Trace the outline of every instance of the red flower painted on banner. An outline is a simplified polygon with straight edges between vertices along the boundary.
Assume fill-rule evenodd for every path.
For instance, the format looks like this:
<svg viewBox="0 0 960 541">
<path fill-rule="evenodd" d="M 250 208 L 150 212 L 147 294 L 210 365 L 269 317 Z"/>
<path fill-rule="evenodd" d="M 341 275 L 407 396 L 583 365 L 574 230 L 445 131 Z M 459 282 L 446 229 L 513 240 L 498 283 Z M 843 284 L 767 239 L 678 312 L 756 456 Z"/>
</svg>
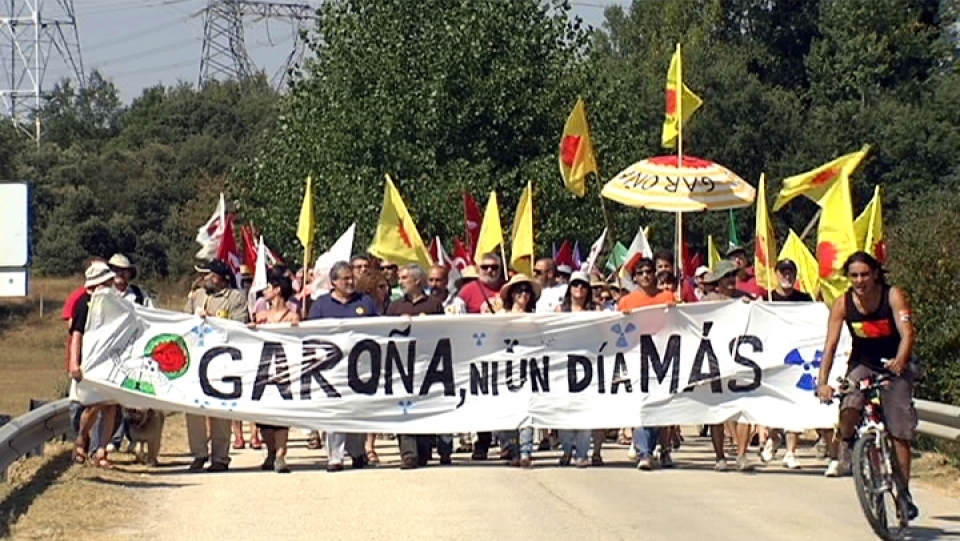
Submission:
<svg viewBox="0 0 960 541">
<path fill-rule="evenodd" d="M 156 362 L 161 372 L 170 379 L 176 379 L 185 373 L 189 365 L 189 357 L 186 344 L 181 336 L 173 334 L 161 334 L 151 339 L 146 345 L 144 354 Z"/>
<path fill-rule="evenodd" d="M 563 164 L 567 167 L 573 167 L 579 152 L 581 143 L 582 137 L 577 135 L 566 135 L 563 139 L 561 143 L 560 153 Z"/>
<path fill-rule="evenodd" d="M 817 259 L 819 263 L 819 267 L 820 277 L 824 279 L 830 277 L 833 273 L 838 255 L 838 251 L 835 245 L 831 242 L 827 241 L 822 241 L 817 246 Z"/>
</svg>

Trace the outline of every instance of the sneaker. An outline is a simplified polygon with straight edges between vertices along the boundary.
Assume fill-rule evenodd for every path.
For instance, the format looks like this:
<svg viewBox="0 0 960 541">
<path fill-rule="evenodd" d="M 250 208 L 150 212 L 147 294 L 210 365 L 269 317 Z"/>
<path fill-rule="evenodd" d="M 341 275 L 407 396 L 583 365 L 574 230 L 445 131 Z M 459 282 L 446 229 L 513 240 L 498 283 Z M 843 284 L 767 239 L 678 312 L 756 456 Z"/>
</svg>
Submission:
<svg viewBox="0 0 960 541">
<path fill-rule="evenodd" d="M 402 460 L 400 467 L 401 470 L 410 470 L 418 468 L 417 460 L 414 458 L 406 458 Z"/>
<path fill-rule="evenodd" d="M 784 457 L 782 463 L 784 467 L 788 469 L 795 470 L 800 469 L 800 466 L 794 454 L 795 453 L 787 453 Z"/>
<path fill-rule="evenodd" d="M 905 495 L 907 500 L 907 517 L 908 521 L 913 521 L 917 519 L 920 515 L 920 511 L 913 501 L 912 496 L 908 491 Z"/>
<path fill-rule="evenodd" d="M 775 457 L 777 449 L 773 438 L 768 438 L 765 443 L 760 453 L 760 457 L 762 462 L 767 463 L 773 460 Z"/>
<path fill-rule="evenodd" d="M 114 445 L 112 442 L 107 444 L 105 449 L 107 453 L 110 453 L 115 452 L 118 450 L 118 446 Z"/>
<path fill-rule="evenodd" d="M 284 457 L 277 457 L 275 461 L 274 468 L 277 473 L 290 473 L 290 470 Z"/>
<path fill-rule="evenodd" d="M 669 469 L 674 467 L 674 462 L 672 461 L 671 452 L 663 452 L 660 457 L 660 466 L 665 469 Z"/>
<path fill-rule="evenodd" d="M 439 463 L 441 466 L 452 465 L 452 459 L 451 455 L 448 454 L 444 454 L 440 456 Z"/>
<path fill-rule="evenodd" d="M 531 456 L 527 455 L 523 455 L 520 460 L 519 466 L 522 468 L 530 468 L 532 465 L 532 460 Z"/>
<path fill-rule="evenodd" d="M 192 461 L 188 467 L 188 471 L 195 472 L 203 471 L 205 465 L 208 459 L 207 457 L 197 457 Z"/>
<path fill-rule="evenodd" d="M 636 466 L 638 470 L 647 471 L 652 471 L 654 468 L 654 463 L 652 457 L 648 456 L 639 459 Z"/>
<path fill-rule="evenodd" d="M 590 460 L 589 460 L 585 458 L 579 458 L 581 459 L 576 459 L 575 464 L 576 468 L 587 468 L 590 464 Z"/>
<path fill-rule="evenodd" d="M 632 444 L 628 447 L 627 454 L 628 459 L 632 460 L 636 460 L 638 455 L 636 449 Z"/>
<path fill-rule="evenodd" d="M 728 467 L 728 466 L 727 462 L 725 458 L 721 458 L 716 461 L 714 471 L 723 472 L 727 471 Z"/>
<path fill-rule="evenodd" d="M 268 471 L 274 470 L 276 466 L 276 460 L 275 456 L 268 455 L 264 461 L 261 465 L 261 470 Z"/>
<path fill-rule="evenodd" d="M 831 460 L 825 472 L 825 476 L 833 478 L 838 477 L 845 477 L 851 475 L 851 464 L 848 462 L 836 460 Z"/>
<path fill-rule="evenodd" d="M 332 464 L 328 464 L 326 468 L 327 473 L 331 473 L 340 472 L 344 470 L 344 467 L 342 463 L 334 463 Z"/>
<path fill-rule="evenodd" d="M 750 463 L 748 456 L 744 455 L 742 456 L 738 456 L 736 463 L 738 471 L 743 472 L 752 471 L 754 468 L 753 464 Z"/>
<path fill-rule="evenodd" d="M 571 463 L 571 455 L 567 454 L 564 454 L 560 457 L 559 462 L 559 466 L 569 466 Z"/>
</svg>

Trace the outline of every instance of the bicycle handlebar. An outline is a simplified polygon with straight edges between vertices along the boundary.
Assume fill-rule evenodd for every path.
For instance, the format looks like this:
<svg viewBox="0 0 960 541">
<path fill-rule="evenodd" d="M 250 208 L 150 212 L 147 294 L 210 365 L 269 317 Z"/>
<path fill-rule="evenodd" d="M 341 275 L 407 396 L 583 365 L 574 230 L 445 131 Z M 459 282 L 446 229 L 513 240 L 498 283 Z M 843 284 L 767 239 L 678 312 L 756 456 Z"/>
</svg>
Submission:
<svg viewBox="0 0 960 541">
<path fill-rule="evenodd" d="M 834 397 L 841 397 L 860 392 L 866 392 L 877 389 L 886 387 L 889 381 L 896 377 L 890 374 L 879 374 L 877 375 L 868 377 L 858 381 L 843 377 L 838 378 L 839 388 L 835 389 Z"/>
</svg>

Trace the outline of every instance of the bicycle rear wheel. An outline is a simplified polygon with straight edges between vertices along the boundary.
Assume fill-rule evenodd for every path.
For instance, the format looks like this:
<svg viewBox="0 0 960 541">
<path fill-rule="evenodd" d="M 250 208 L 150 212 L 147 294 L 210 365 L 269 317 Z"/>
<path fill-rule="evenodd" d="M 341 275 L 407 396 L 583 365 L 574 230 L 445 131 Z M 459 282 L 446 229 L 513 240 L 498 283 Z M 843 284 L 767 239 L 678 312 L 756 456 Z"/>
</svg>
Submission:
<svg viewBox="0 0 960 541">
<path fill-rule="evenodd" d="M 856 443 L 853 450 L 852 462 L 853 476 L 860 505 L 868 522 L 876 535 L 883 539 L 891 541 L 901 539 L 907 524 L 905 505 L 900 488 L 902 485 L 896 477 L 896 473 L 888 470 L 885 454 L 893 452 L 892 445 L 885 434 L 868 433 L 863 435 Z M 891 465 L 896 469 L 896 456 L 890 456 Z"/>
</svg>

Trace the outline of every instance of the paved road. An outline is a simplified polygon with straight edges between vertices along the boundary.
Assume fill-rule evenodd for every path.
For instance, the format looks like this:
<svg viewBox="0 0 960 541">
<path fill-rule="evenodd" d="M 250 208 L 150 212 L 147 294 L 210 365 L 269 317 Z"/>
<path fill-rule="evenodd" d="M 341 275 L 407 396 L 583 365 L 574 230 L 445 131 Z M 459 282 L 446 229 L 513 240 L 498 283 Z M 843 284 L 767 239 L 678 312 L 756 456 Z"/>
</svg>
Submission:
<svg viewBox="0 0 960 541">
<path fill-rule="evenodd" d="M 399 471 L 394 441 L 379 442 L 385 464 L 377 468 L 328 474 L 323 467 L 323 451 L 307 451 L 303 441 L 293 441 L 290 476 L 258 471 L 261 454 L 248 450 L 235 455 L 232 471 L 226 474 L 189 474 L 181 467 L 165 468 L 161 474 L 162 487 L 149 489 L 151 526 L 138 539 L 173 540 L 408 540 L 511 540 L 542 539 L 551 541 L 652 540 L 835 540 L 854 541 L 875 539 L 860 513 L 851 479 L 823 479 L 823 464 L 804 454 L 804 470 L 789 473 L 776 464 L 749 474 L 715 472 L 707 440 L 690 439 L 676 456 L 679 468 L 672 471 L 640 472 L 630 466 L 623 447 L 606 449 L 606 467 L 581 469 L 556 467 L 556 453 L 544 453 L 531 470 L 512 469 L 497 462 L 476 463 L 458 456 L 453 467 L 432 466 L 414 471 Z M 924 514 L 909 540 L 960 539 L 960 502 L 919 488 L 914 492 Z"/>
</svg>

